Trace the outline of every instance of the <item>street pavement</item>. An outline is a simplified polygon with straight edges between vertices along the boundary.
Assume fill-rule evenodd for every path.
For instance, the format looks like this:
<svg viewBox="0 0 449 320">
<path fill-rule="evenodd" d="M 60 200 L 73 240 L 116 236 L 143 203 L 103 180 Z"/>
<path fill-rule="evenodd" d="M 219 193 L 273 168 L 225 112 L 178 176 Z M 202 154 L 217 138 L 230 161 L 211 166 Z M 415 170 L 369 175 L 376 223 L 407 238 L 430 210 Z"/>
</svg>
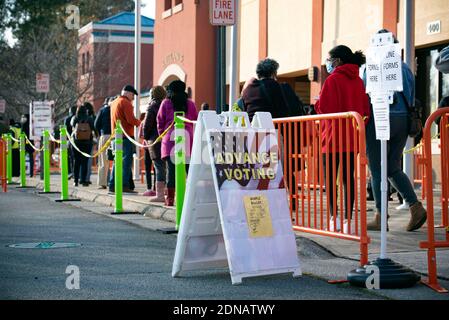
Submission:
<svg viewBox="0 0 449 320">
<path fill-rule="evenodd" d="M 83 202 L 73 205 L 56 203 L 52 200 L 58 197 L 35 195 L 32 190 L 11 190 L 6 194 L 0 193 L 0 299 L 135 299 L 188 300 L 192 299 L 211 300 L 217 299 L 224 300 L 262 300 L 267 299 L 280 300 L 313 299 L 384 299 L 384 297 L 366 289 L 353 288 L 346 285 L 330 285 L 318 277 L 310 275 L 294 278 L 290 275 L 280 275 L 245 279 L 241 286 L 233 286 L 227 269 L 222 269 L 188 272 L 180 278 L 171 278 L 171 270 L 176 242 L 176 235 L 166 235 L 155 230 L 163 225 L 159 222 L 145 228 L 134 224 L 132 220 L 111 219 L 106 208 Z M 7 247 L 13 244 L 45 241 L 71 243 L 81 243 L 81 247 L 52 249 L 22 249 Z M 66 280 L 69 275 L 65 273 L 68 266 L 77 266 L 80 271 L 80 290 L 70 290 L 66 289 Z M 326 259 L 319 250 L 314 255 Z M 139 217 L 148 221 L 152 219 Z"/>
<path fill-rule="evenodd" d="M 161 228 L 174 227 L 174 209 L 150 204 L 143 196 L 124 196 L 124 206 L 126 210 L 137 210 L 145 215 L 111 215 L 113 198 L 104 191 L 91 188 L 70 188 L 71 195 L 86 199 L 86 201 L 61 204 L 53 203 L 57 195 L 36 196 L 32 190 L 18 191 L 13 189 L 7 194 L 0 194 L 0 257 L 0 279 L 7 289 L 0 292 L 0 298 L 17 299 L 203 299 L 364 299 L 403 299 L 448 300 L 448 295 L 437 293 L 420 284 L 408 289 L 371 291 L 351 287 L 347 284 L 329 285 L 326 280 L 345 279 L 348 272 L 358 267 L 357 243 L 300 234 L 297 238 L 298 250 L 304 276 L 298 279 L 285 275 L 244 279 L 243 286 L 232 286 L 228 269 L 188 272 L 179 279 L 171 279 L 171 268 L 177 236 L 163 234 L 157 230 Z M 80 248 L 42 250 L 14 249 L 5 246 L 15 243 L 42 241 L 79 242 L 84 245 Z M 70 264 L 79 266 L 81 273 L 81 290 L 67 290 L 65 286 L 65 268 Z M 411 261 L 423 269 L 427 265 L 418 258 L 416 246 L 410 245 L 413 251 L 404 247 L 398 254 L 409 255 L 408 259 L 393 257 L 397 262 Z M 374 239 L 370 249 L 372 259 L 376 258 L 376 235 L 369 235 Z M 449 289 L 449 282 L 443 277 L 439 283 Z M 57 181 L 53 175 L 52 188 L 57 191 Z M 397 225 L 399 239 L 403 239 L 399 226 L 402 221 Z M 397 250 L 393 242 L 388 251 Z M 32 180 L 29 184 L 39 184 L 38 180 Z M 142 185 L 137 188 L 142 191 Z"/>
</svg>

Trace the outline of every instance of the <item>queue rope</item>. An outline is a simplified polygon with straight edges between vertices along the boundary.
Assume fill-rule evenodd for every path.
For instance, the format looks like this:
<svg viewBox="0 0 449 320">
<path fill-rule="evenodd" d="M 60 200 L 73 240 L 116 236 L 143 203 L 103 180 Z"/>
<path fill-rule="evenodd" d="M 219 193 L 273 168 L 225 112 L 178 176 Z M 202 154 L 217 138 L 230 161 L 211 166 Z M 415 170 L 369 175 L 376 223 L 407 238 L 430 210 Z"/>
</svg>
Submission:
<svg viewBox="0 0 449 320">
<path fill-rule="evenodd" d="M 121 124 L 120 125 L 122 130 L 124 134 L 130 142 L 131 142 L 137 146 L 144 149 L 155 146 L 157 144 L 162 140 L 164 136 L 168 134 L 169 130 L 174 126 L 175 122 L 173 121 L 163 133 L 150 145 L 148 145 L 145 139 L 144 144 L 141 144 L 129 136 Z"/>
<path fill-rule="evenodd" d="M 66 131 L 66 135 L 71 145 L 80 153 L 84 156 L 90 158 L 95 158 L 97 157 L 105 151 L 110 145 L 112 141 L 115 137 L 115 129 L 114 131 L 111 135 L 111 136 L 105 143 L 97 152 L 96 154 L 92 155 L 86 153 L 80 150 L 76 145 L 73 139 L 73 136 L 75 132 L 71 134 L 73 135 L 72 136 L 67 132 Z"/>
<path fill-rule="evenodd" d="M 62 143 L 61 142 L 61 141 L 56 139 L 51 133 L 50 131 L 49 134 L 50 140 L 58 144 Z"/>
<path fill-rule="evenodd" d="M 406 150 L 402 153 L 404 154 L 408 154 L 413 152 L 418 149 L 424 145 L 424 143 L 421 139 L 421 142 L 419 144 L 412 148 L 408 150 Z M 437 134 L 436 134 L 430 138 L 432 139 L 430 140 L 438 139 L 440 135 L 438 132 Z"/>
<path fill-rule="evenodd" d="M 32 144 L 34 143 L 30 143 L 32 142 L 27 138 L 29 137 L 25 136 L 26 140 L 26 143 L 30 145 L 36 152 L 42 152 L 44 150 L 44 146 L 43 146 L 39 149 Z"/>
</svg>

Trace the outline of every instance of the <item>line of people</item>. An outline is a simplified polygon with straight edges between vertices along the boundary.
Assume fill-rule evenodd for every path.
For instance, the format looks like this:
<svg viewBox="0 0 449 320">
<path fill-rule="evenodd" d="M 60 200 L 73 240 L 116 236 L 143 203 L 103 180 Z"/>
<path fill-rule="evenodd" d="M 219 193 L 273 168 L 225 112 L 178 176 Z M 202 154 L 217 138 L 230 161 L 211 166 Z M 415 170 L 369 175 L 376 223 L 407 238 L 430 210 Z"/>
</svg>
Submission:
<svg viewBox="0 0 449 320">
<path fill-rule="evenodd" d="M 156 86 L 150 90 L 150 102 L 144 115 L 140 120 L 134 116 L 134 109 L 132 103 L 138 93 L 133 86 L 128 85 L 123 88 L 121 95 L 113 99 L 109 99 L 105 105 L 101 108 L 97 117 L 93 123 L 87 119 L 83 118 L 89 125 L 93 131 L 97 132 L 99 136 L 99 150 L 103 147 L 116 127 L 117 120 L 121 121 L 121 125 L 126 133 L 131 139 L 135 140 L 134 133 L 135 127 L 139 128 L 137 137 L 145 139 L 149 147 L 144 149 L 146 179 L 147 189 L 142 195 L 151 197 L 149 202 L 163 202 L 168 206 L 174 206 L 175 186 L 174 143 L 171 138 L 174 129 L 172 127 L 161 141 L 155 144 L 156 139 L 169 128 L 174 119 L 174 112 L 184 112 L 187 119 L 196 120 L 197 114 L 195 103 L 187 97 L 186 86 L 184 82 L 177 80 L 170 83 L 165 90 L 162 86 Z M 124 134 L 123 141 L 123 193 L 137 194 L 133 180 L 132 167 L 136 146 Z M 98 176 L 98 186 L 102 189 L 108 188 L 110 194 L 115 194 L 115 165 L 109 173 L 109 160 L 112 160 L 110 152 L 106 151 L 99 155 Z M 193 124 L 186 124 L 186 131 L 190 138 L 186 153 L 188 159 L 193 139 Z M 153 164 L 156 181 L 154 191 L 151 170 Z M 88 153 L 90 149 L 85 148 L 84 152 Z"/>
<path fill-rule="evenodd" d="M 380 182 L 381 178 L 380 149 L 380 142 L 376 138 L 374 119 L 372 115 L 372 107 L 365 89 L 366 83 L 360 76 L 360 69 L 365 63 L 366 58 L 361 51 L 354 52 L 346 46 L 340 45 L 330 50 L 326 62 L 326 68 L 329 75 L 324 82 L 319 98 L 314 107 L 315 112 L 319 114 L 325 114 L 354 111 L 365 117 L 367 128 L 366 137 L 367 153 L 372 179 L 372 186 L 376 209 L 374 220 L 368 223 L 368 230 L 380 231 L 381 226 L 380 221 L 381 199 Z M 402 67 L 404 86 L 404 92 L 394 94 L 394 102 L 390 106 L 390 113 L 391 139 L 388 143 L 388 177 L 390 181 L 400 194 L 410 206 L 410 220 L 406 228 L 407 232 L 419 229 L 426 222 L 427 214 L 422 204 L 418 200 L 412 184 L 401 168 L 401 158 L 407 140 L 409 129 L 408 110 L 407 106 L 414 106 L 415 88 L 414 76 L 409 67 L 404 63 Z M 279 118 L 306 114 L 300 103 L 289 93 L 293 91 L 288 85 L 278 83 L 277 78 L 278 63 L 271 59 L 264 59 L 258 65 L 256 71 L 258 77 L 250 79 L 244 86 L 240 99 L 237 103 L 237 110 L 247 111 L 251 119 L 257 111 L 270 112 L 273 118 Z M 337 179 L 336 175 L 340 169 L 343 173 L 350 172 L 348 182 L 346 173 L 342 177 L 344 188 L 345 218 L 353 217 L 355 183 L 354 178 L 354 130 L 349 130 L 349 135 L 339 136 L 338 122 L 333 126 L 331 121 L 327 121 L 322 134 L 323 160 L 324 171 L 328 173 L 326 188 L 327 196 L 329 200 L 331 220 L 331 231 L 341 231 L 340 221 L 335 203 L 336 197 L 333 193 L 333 185 Z M 287 179 L 294 179 L 294 174 L 286 173 Z M 390 31 L 383 29 L 378 33 L 385 33 Z M 297 203 L 292 204 L 294 211 Z M 328 171 L 325 166 L 330 166 Z M 343 145 L 339 146 L 340 140 Z M 341 164 L 339 159 L 343 159 Z"/>
</svg>

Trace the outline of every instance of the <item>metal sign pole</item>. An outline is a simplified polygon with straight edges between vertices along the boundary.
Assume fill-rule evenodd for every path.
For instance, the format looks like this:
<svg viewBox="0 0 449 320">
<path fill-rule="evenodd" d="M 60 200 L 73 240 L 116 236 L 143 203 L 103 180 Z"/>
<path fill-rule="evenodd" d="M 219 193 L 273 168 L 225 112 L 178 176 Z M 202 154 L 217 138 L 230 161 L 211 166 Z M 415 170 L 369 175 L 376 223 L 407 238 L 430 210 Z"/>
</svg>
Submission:
<svg viewBox="0 0 449 320">
<path fill-rule="evenodd" d="M 387 228 L 388 206 L 388 188 L 387 165 L 387 140 L 382 140 L 381 143 L 381 248 L 380 259 L 387 259 Z"/>
<path fill-rule="evenodd" d="M 414 34 L 415 36 L 414 28 L 415 24 L 414 19 L 415 0 L 407 0 L 404 2 L 405 8 L 405 18 L 404 29 L 405 35 L 404 58 L 405 62 L 410 68 L 415 75 L 415 57 Z M 414 184 L 414 177 L 413 166 L 414 162 L 413 153 L 405 153 L 403 159 L 403 169 L 406 174 L 409 178 L 412 184 Z M 406 146 L 406 150 L 410 150 L 414 145 L 414 139 L 409 137 L 408 137 Z M 403 206 L 397 208 L 404 209 L 408 209 L 408 204 L 404 201 Z"/>
<path fill-rule="evenodd" d="M 141 0 L 136 0 L 135 3 L 135 53 L 134 76 L 134 86 L 139 94 L 135 97 L 134 106 L 134 110 L 136 118 L 140 118 L 140 105 L 141 83 L 140 73 L 141 67 Z M 139 179 L 140 175 L 140 163 L 139 159 L 140 157 L 140 149 L 136 147 L 136 152 L 134 160 L 134 170 L 133 179 L 135 180 Z M 134 137 L 137 141 L 139 140 L 138 133 L 138 128 L 136 127 L 134 131 Z"/>
<path fill-rule="evenodd" d="M 239 79 L 239 20 L 240 2 L 236 0 L 235 11 L 235 23 L 232 27 L 231 42 L 231 76 L 229 100 L 229 106 L 232 106 L 233 103 L 236 102 L 239 95 L 240 88 Z M 224 111 L 229 111 L 228 109 Z"/>
<path fill-rule="evenodd" d="M 400 57 L 400 49 L 398 45 L 393 43 L 393 34 L 377 34 L 371 40 L 371 46 L 368 50 L 366 74 L 367 84 L 366 88 L 371 98 L 373 114 L 376 128 L 376 138 L 381 141 L 381 161 L 380 165 L 381 171 L 381 244 L 380 257 L 367 265 L 352 271 L 348 274 L 348 280 L 351 285 L 373 289 L 391 289 L 412 287 L 421 278 L 411 270 L 387 258 L 388 199 L 388 140 L 390 140 L 390 120 L 389 111 L 394 91 L 403 91 L 402 74 L 402 65 Z"/>
</svg>

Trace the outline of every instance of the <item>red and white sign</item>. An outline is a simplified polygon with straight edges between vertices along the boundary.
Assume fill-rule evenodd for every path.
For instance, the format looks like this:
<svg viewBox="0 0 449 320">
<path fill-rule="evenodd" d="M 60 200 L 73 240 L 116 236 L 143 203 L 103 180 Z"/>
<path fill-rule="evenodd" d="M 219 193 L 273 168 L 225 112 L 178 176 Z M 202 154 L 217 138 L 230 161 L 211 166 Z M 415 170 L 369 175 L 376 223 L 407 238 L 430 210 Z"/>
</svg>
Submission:
<svg viewBox="0 0 449 320">
<path fill-rule="evenodd" d="M 236 12 L 235 8 L 236 2 L 235 0 L 210 0 L 210 23 L 216 26 L 220 26 L 235 25 L 235 16 Z"/>
<path fill-rule="evenodd" d="M 0 100 L 0 113 L 5 113 L 6 109 L 6 104 L 5 100 L 1 99 L 3 100 Z"/>
<path fill-rule="evenodd" d="M 50 79 L 49 74 L 37 73 L 36 76 L 36 92 L 39 93 L 48 93 L 49 91 L 50 83 Z"/>
</svg>

